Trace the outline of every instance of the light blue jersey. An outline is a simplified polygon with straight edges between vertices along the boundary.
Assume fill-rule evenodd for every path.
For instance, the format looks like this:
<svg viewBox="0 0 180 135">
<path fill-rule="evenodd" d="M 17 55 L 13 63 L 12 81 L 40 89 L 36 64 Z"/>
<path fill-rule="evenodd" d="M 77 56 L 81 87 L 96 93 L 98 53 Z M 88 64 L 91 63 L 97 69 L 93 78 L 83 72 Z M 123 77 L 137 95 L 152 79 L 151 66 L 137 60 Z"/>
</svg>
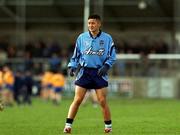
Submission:
<svg viewBox="0 0 180 135">
<path fill-rule="evenodd" d="M 77 67 L 79 63 L 82 67 L 93 68 L 99 68 L 103 66 L 105 64 L 109 65 L 109 67 L 112 67 L 116 59 L 116 54 L 115 50 L 114 43 L 111 36 L 109 34 L 100 31 L 98 35 L 94 38 L 92 36 L 90 33 L 91 32 L 85 32 L 79 35 L 79 36 L 77 39 L 75 48 L 74 53 L 68 65 L 68 67 L 72 67 L 77 68 Z"/>
</svg>

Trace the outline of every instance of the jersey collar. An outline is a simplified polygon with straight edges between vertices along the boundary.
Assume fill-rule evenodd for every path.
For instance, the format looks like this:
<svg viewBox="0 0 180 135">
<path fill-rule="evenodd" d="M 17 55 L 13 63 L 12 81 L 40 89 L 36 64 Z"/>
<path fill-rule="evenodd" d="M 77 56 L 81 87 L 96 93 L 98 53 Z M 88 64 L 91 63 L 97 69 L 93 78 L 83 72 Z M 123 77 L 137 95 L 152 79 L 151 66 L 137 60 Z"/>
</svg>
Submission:
<svg viewBox="0 0 180 135">
<path fill-rule="evenodd" d="M 93 38 L 93 36 L 89 30 L 89 33 L 90 37 L 94 39 L 96 39 L 98 36 L 99 38 L 102 32 L 101 29 L 95 38 L 94 36 Z"/>
</svg>

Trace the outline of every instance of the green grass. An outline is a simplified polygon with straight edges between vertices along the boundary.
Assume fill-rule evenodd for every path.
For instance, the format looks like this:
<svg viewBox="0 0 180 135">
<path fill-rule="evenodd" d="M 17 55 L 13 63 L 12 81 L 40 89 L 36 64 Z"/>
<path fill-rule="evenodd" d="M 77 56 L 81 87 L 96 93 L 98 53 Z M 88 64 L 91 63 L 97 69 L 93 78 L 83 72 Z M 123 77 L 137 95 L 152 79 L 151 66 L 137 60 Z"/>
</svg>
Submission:
<svg viewBox="0 0 180 135">
<path fill-rule="evenodd" d="M 156 99 L 152 100 L 148 99 L 110 99 L 109 102 L 112 114 L 113 126 L 113 135 L 180 135 L 180 101 L 176 100 L 160 100 Z M 0 135 L 61 135 L 64 127 L 65 120 L 71 100 L 65 99 L 60 106 L 53 106 L 51 102 L 45 103 L 38 99 L 34 99 L 32 107 L 26 106 L 15 106 L 11 108 L 5 108 L 5 110 L 0 113 Z M 103 119 L 100 107 L 94 109 L 89 102 L 86 106 L 81 106 L 73 125 L 73 129 L 72 134 L 77 135 L 104 135 L 103 131 L 104 127 Z"/>
</svg>

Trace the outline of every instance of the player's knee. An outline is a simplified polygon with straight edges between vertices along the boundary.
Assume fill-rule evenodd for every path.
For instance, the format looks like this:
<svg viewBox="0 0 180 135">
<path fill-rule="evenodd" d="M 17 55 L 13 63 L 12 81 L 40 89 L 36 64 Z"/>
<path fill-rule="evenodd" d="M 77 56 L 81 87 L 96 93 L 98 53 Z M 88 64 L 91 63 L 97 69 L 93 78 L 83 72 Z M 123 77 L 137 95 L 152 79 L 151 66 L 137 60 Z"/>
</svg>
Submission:
<svg viewBox="0 0 180 135">
<path fill-rule="evenodd" d="M 100 104 L 103 108 L 106 104 L 106 99 L 104 98 L 100 98 L 99 101 Z"/>
</svg>

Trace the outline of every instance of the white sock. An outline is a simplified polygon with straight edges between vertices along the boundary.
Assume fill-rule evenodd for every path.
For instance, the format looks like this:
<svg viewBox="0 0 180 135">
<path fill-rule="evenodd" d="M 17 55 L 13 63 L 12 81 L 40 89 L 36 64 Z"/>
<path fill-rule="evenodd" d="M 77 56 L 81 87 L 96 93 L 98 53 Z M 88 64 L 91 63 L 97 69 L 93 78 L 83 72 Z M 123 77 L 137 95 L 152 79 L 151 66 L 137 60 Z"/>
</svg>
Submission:
<svg viewBox="0 0 180 135">
<path fill-rule="evenodd" d="M 68 123 L 67 124 L 66 122 L 65 127 L 70 128 L 72 127 L 72 124 Z"/>
<path fill-rule="evenodd" d="M 112 128 L 112 124 L 105 124 L 105 128 Z"/>
</svg>

